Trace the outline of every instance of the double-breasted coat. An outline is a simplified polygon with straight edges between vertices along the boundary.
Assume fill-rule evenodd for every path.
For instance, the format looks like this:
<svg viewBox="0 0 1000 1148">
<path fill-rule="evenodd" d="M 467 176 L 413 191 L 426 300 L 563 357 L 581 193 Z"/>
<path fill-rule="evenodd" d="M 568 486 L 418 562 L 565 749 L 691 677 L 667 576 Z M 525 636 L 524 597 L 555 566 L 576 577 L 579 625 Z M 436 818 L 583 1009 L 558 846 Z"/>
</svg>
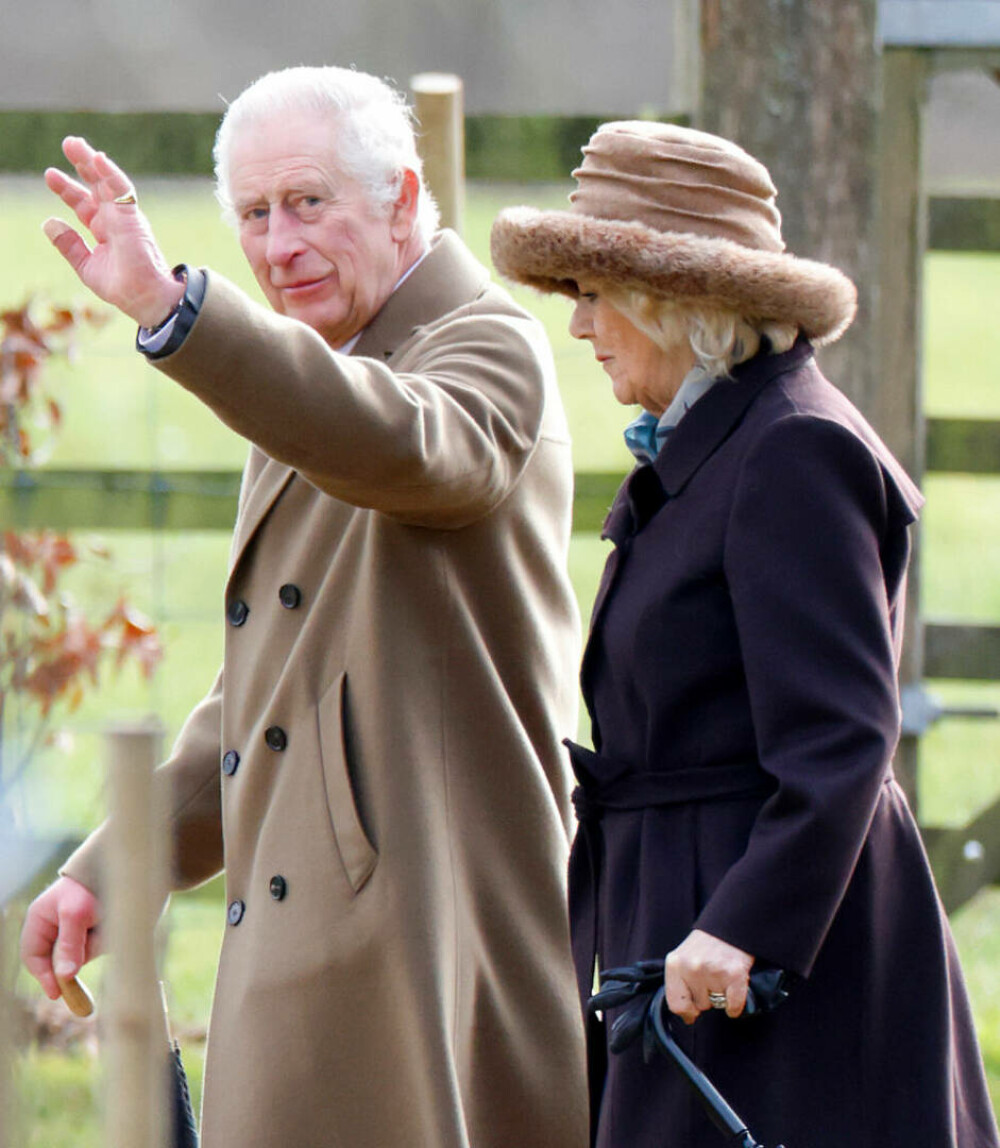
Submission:
<svg viewBox="0 0 1000 1148">
<path fill-rule="evenodd" d="M 497 287 L 454 235 L 445 231 L 364 332 L 351 357 L 333 353 L 313 330 L 258 307 L 220 277 L 210 273 L 201 313 L 181 348 L 156 364 L 251 442 L 225 594 L 225 662 L 215 686 L 186 724 L 161 775 L 170 786 L 175 888 L 194 886 L 225 867 L 228 914 L 209 1033 L 203 1108 L 203 1148 L 530 1148 L 580 1148 L 587 1136 L 583 1041 L 571 959 L 565 897 L 570 777 L 559 741 L 575 720 L 580 624 L 565 570 L 571 510 L 572 465 L 566 424 L 542 327 Z M 63 869 L 96 888 L 101 831 Z"/>
<path fill-rule="evenodd" d="M 689 1029 L 675 1019 L 674 1033 L 763 1143 L 799 1148 L 879 1148 L 909 1144 L 994 1148 L 998 1142 L 960 971 L 918 832 L 890 766 L 901 722 L 896 679 L 908 538 L 922 498 L 852 405 L 820 375 L 806 341 L 784 354 L 757 356 L 694 403 L 651 465 L 638 465 L 620 491 L 604 529 L 614 544 L 597 598 L 581 677 L 593 724 L 594 753 L 575 746 L 581 821 L 571 860 L 571 914 L 581 996 L 589 996 L 595 951 L 603 968 L 666 955 L 695 926 L 793 974 L 791 997 L 769 1016 L 737 1020 L 709 1011 Z M 607 1057 L 604 1025 L 593 1025 L 590 1035 L 600 1113 L 593 1132 L 600 1148 L 711 1148 L 722 1140 L 665 1057 L 645 1066 L 639 1047 Z"/>
</svg>

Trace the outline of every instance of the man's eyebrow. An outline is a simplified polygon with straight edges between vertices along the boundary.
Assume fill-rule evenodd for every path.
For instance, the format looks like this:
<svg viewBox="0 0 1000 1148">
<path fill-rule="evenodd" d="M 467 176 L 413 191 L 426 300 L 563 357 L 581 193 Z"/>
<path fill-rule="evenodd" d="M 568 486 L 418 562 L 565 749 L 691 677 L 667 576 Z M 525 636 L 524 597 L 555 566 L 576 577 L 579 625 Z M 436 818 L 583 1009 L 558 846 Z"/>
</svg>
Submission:
<svg viewBox="0 0 1000 1148">
<path fill-rule="evenodd" d="M 268 202 L 267 196 L 262 193 L 260 194 L 234 197 L 233 204 L 236 211 L 241 211 L 253 206 L 264 204 Z"/>
</svg>

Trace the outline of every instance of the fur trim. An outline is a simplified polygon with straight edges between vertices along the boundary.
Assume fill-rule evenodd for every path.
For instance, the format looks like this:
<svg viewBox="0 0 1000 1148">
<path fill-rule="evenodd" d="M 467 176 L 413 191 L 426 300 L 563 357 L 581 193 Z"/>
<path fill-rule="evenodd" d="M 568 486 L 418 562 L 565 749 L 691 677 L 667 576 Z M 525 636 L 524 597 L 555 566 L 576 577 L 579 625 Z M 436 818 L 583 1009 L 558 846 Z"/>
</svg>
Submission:
<svg viewBox="0 0 1000 1148">
<path fill-rule="evenodd" d="M 637 289 L 668 298 L 695 298 L 734 308 L 747 319 L 794 323 L 817 346 L 840 338 L 855 316 L 857 301 L 856 287 L 842 272 L 832 266 L 782 253 L 758 251 L 727 240 L 652 229 L 640 223 L 599 219 L 567 211 L 541 211 L 527 206 L 502 210 L 491 230 L 491 253 L 496 270 L 506 278 L 547 293 L 558 292 L 575 297 L 575 279 Z"/>
</svg>

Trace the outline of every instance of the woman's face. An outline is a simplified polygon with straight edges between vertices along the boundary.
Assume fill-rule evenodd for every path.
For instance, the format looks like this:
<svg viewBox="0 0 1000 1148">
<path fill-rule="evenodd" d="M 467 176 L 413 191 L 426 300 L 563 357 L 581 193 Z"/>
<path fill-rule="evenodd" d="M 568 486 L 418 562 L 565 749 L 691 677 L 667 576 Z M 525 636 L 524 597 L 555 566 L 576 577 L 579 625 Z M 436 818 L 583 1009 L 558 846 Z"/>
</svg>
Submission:
<svg viewBox="0 0 1000 1148">
<path fill-rule="evenodd" d="M 624 405 L 638 404 L 658 417 L 666 410 L 696 360 L 687 339 L 681 339 L 667 351 L 661 347 L 616 309 L 592 287 L 580 282 L 578 297 L 570 320 L 569 331 L 573 337 L 590 341 L 596 358 L 611 378 L 614 397 Z"/>
</svg>

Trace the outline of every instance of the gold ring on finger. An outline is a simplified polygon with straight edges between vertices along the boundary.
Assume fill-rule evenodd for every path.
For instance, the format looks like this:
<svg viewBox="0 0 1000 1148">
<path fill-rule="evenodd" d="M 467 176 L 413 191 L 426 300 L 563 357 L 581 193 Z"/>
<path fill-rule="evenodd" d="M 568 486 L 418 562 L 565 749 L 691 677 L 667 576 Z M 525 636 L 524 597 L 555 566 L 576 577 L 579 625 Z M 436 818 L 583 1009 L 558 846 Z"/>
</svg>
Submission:
<svg viewBox="0 0 1000 1148">
<path fill-rule="evenodd" d="M 727 1006 L 727 998 L 725 993 L 713 992 L 708 992 L 708 998 L 710 1005 L 713 1009 L 725 1009 Z"/>
<path fill-rule="evenodd" d="M 137 205 L 137 196 L 134 188 L 130 188 L 128 191 L 119 196 L 114 198 L 112 202 L 117 205 Z"/>
</svg>

